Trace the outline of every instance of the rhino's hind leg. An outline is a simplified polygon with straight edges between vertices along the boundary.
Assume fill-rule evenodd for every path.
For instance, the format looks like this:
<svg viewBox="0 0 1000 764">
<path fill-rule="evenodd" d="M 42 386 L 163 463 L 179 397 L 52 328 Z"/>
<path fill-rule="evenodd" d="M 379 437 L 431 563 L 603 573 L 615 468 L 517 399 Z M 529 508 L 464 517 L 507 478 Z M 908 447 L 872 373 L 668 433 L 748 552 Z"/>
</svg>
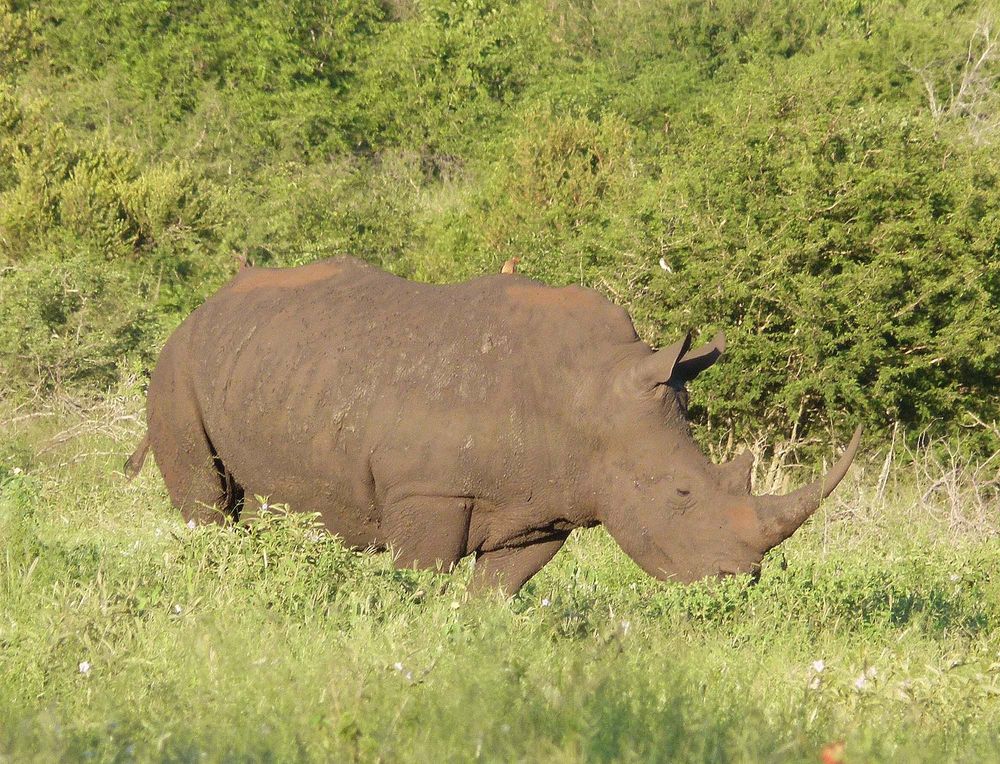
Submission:
<svg viewBox="0 0 1000 764">
<path fill-rule="evenodd" d="M 526 582 L 551 560 L 563 545 L 568 537 L 567 533 L 554 538 L 522 547 L 510 547 L 480 553 L 477 557 L 471 588 L 474 592 L 478 593 L 488 590 L 499 590 L 507 596 L 512 596 L 518 592 Z"/>
<path fill-rule="evenodd" d="M 204 429 L 201 418 L 193 399 L 181 397 L 172 401 L 169 408 L 150 407 L 149 426 L 150 441 L 173 504 L 179 508 L 186 522 L 207 523 L 238 519 L 243 500 L 243 488 L 236 482 L 219 457 Z"/>
<path fill-rule="evenodd" d="M 238 519 L 243 502 L 244 490 L 227 470 L 203 433 L 179 433 L 172 437 L 165 438 L 164 446 L 159 449 L 154 449 L 172 501 L 180 510 L 186 522 L 224 522 Z"/>
</svg>

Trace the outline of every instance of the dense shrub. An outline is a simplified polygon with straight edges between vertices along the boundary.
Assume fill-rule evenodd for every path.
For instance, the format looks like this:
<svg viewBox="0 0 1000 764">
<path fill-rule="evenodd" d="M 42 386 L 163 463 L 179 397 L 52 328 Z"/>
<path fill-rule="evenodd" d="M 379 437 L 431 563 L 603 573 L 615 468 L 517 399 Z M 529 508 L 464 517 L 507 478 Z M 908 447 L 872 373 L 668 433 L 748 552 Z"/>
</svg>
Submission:
<svg viewBox="0 0 1000 764">
<path fill-rule="evenodd" d="M 11 269 L 0 282 L 0 348 L 4 362 L 1 380 L 12 389 L 24 385 L 43 390 L 60 388 L 103 390 L 116 379 L 125 358 L 135 356 L 151 363 L 153 350 L 163 333 L 149 293 L 156 283 L 123 269 L 107 268 L 94 252 L 80 251 L 37 259 Z"/>
<path fill-rule="evenodd" d="M 644 339 L 664 344 L 688 329 L 730 332 L 732 357 L 697 384 L 692 412 L 716 441 L 766 436 L 806 438 L 862 420 L 881 428 L 899 420 L 911 431 L 973 429 L 982 449 L 996 448 L 1000 221 L 999 98 L 995 84 L 1000 57 L 988 43 L 989 18 L 973 9 L 922 2 L 685 2 L 669 3 L 407 0 L 236 6 L 227 2 L 173 6 L 142 0 L 111 4 L 59 0 L 35 12 L 5 4 L 0 18 L 0 292 L 4 297 L 0 376 L 11 389 L 70 383 L 86 391 L 111 381 L 123 356 L 149 359 L 168 328 L 234 270 L 235 252 L 263 264 L 295 264 L 334 254 L 354 254 L 411 277 L 447 281 L 495 270 L 506 257 L 520 255 L 522 272 L 555 284 L 583 282 L 629 308 Z"/>
<path fill-rule="evenodd" d="M 37 51 L 40 45 L 39 32 L 40 20 L 36 11 L 15 12 L 12 6 L 12 0 L 4 0 L 0 5 L 0 78 L 11 79 L 23 69 L 30 59 L 31 55 Z"/>
<path fill-rule="evenodd" d="M 733 328 L 733 363 L 718 369 L 701 400 L 718 423 L 726 426 L 761 418 L 773 428 L 842 420 L 846 412 L 879 424 L 897 421 L 965 427 L 997 416 L 1000 302 L 1000 165 L 994 148 L 971 145 L 959 136 L 940 133 L 932 121 L 899 108 L 875 108 L 864 102 L 850 108 L 852 83 L 831 82 L 828 69 L 797 71 L 771 71 L 772 85 L 762 87 L 754 76 L 723 104 L 713 103 L 695 115 L 676 146 L 664 155 L 656 194 L 663 202 L 654 218 L 662 228 L 663 254 L 674 272 L 651 281 L 650 317 L 666 328 L 717 326 Z M 669 311 L 657 316 L 654 305 L 665 305 Z"/>
<path fill-rule="evenodd" d="M 222 149 L 243 165 L 252 159 L 261 164 L 279 157 L 311 156 L 345 148 L 351 118 L 344 106 L 344 91 L 383 12 L 373 0 L 330 3 L 313 0 L 289 0 L 274 4 L 236 4 L 219 0 L 207 3 L 177 5 L 145 0 L 109 4 L 87 0 L 62 0 L 45 5 L 52 75 L 88 90 L 88 78 L 99 77 L 115 103 L 87 102 L 73 102 L 73 122 L 99 126 L 111 111 L 126 123 L 138 118 L 156 129 L 137 140 L 148 150 L 166 146 L 182 154 L 207 148 L 206 160 Z"/>
<path fill-rule="evenodd" d="M 419 155 L 411 153 L 383 153 L 377 163 L 348 158 L 307 165 L 289 164 L 265 170 L 229 196 L 224 214 L 232 223 L 226 230 L 227 248 L 245 252 L 256 265 L 296 265 L 326 257 L 345 254 L 364 258 L 384 268 L 401 273 L 409 273 L 410 268 L 404 255 L 415 237 L 414 190 L 423 179 Z"/>
<path fill-rule="evenodd" d="M 626 264 L 630 253 L 625 249 L 632 206 L 631 194 L 646 181 L 639 172 L 633 152 L 633 132 L 622 119 L 612 114 L 594 120 L 582 115 L 558 114 L 549 104 L 527 109 L 517 131 L 501 148 L 502 159 L 495 162 L 470 206 L 454 212 L 448 223 L 453 237 L 461 230 L 464 240 L 452 238 L 439 266 L 445 274 L 466 276 L 497 270 L 504 259 L 517 254 L 523 258 L 521 271 L 554 284 L 582 283 L 593 284 Z"/>
<path fill-rule="evenodd" d="M 168 326 L 176 322 L 178 314 L 190 310 L 208 286 L 201 279 L 218 279 L 216 192 L 196 171 L 179 161 L 139 165 L 129 153 L 104 141 L 73 137 L 61 122 L 48 121 L 44 100 L 22 104 L 11 92 L 0 93 L 3 131 L 0 135 L 0 362 L 0 382 L 6 389 L 51 389 L 58 386 L 98 390 L 114 382 L 124 358 L 135 357 L 150 361 Z"/>
<path fill-rule="evenodd" d="M 393 142 L 448 155 L 460 150 L 464 155 L 481 151 L 483 142 L 489 142 L 497 127 L 509 119 L 509 108 L 529 84 L 540 79 L 553 54 L 541 7 L 537 3 L 488 0 L 425 0 L 414 5 L 414 14 L 406 20 L 389 26 L 379 37 L 359 78 L 358 87 L 353 94 L 364 132 L 357 141 L 378 147 Z"/>
</svg>

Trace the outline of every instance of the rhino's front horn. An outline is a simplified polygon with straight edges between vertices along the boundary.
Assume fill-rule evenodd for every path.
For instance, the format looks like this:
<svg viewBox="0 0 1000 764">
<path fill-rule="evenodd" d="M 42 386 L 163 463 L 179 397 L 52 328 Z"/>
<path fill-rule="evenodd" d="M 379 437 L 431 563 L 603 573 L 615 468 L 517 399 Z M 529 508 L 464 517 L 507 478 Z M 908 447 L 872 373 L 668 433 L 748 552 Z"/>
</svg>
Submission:
<svg viewBox="0 0 1000 764">
<path fill-rule="evenodd" d="M 757 511 L 767 548 L 771 548 L 790 536 L 818 509 L 822 500 L 830 494 L 846 474 L 855 456 L 860 443 L 863 427 L 858 426 L 848 446 L 838 461 L 825 476 L 784 496 L 765 495 L 756 498 Z"/>
</svg>

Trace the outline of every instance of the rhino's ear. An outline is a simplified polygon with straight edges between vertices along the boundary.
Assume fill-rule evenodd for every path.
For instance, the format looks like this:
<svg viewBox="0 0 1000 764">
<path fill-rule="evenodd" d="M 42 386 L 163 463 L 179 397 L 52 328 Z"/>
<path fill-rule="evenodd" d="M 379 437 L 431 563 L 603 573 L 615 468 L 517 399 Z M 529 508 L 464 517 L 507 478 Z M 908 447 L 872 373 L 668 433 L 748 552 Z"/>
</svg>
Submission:
<svg viewBox="0 0 1000 764">
<path fill-rule="evenodd" d="M 682 384 L 693 379 L 699 374 L 717 361 L 726 350 L 726 339 L 723 331 L 719 331 L 710 342 L 694 350 L 685 353 L 675 366 L 672 382 Z"/>
<path fill-rule="evenodd" d="M 691 336 L 690 331 L 680 340 L 651 354 L 642 360 L 635 370 L 635 377 L 642 389 L 649 390 L 659 385 L 668 383 L 675 374 L 676 369 L 682 357 L 689 351 L 691 343 Z"/>
</svg>

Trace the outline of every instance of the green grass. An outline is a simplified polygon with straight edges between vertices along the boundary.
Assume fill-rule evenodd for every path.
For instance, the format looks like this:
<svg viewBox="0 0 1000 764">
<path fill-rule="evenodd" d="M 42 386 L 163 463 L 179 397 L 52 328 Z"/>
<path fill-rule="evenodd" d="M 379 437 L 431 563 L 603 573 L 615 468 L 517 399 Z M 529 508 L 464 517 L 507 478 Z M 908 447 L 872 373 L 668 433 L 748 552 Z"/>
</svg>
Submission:
<svg viewBox="0 0 1000 764">
<path fill-rule="evenodd" d="M 913 462 L 859 469 L 818 516 L 768 560 L 756 587 L 743 580 L 686 587 L 657 584 L 639 571 L 601 530 L 575 533 L 564 551 L 512 601 L 467 598 L 468 567 L 452 577 L 393 569 L 387 556 L 351 553 L 300 515 L 268 514 L 251 531 L 182 525 L 152 464 L 130 485 L 118 470 L 138 435 L 140 398 L 129 392 L 109 395 L 99 407 L 81 411 L 66 403 L 4 410 L 0 467 L 0 760 L 371 760 L 404 761 L 526 760 L 815 761 L 824 743 L 846 740 L 847 761 L 1000 761 L 1000 545 L 986 478 L 920 456 Z"/>
</svg>

